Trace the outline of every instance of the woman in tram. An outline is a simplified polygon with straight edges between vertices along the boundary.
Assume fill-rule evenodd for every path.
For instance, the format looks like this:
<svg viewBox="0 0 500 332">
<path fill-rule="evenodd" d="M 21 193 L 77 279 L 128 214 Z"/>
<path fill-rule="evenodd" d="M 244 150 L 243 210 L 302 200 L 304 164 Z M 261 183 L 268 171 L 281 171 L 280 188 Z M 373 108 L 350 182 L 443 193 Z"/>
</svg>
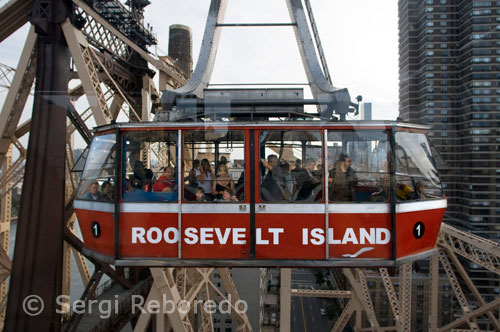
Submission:
<svg viewBox="0 0 500 332">
<path fill-rule="evenodd" d="M 140 160 L 136 160 L 134 164 L 133 170 L 133 174 L 129 178 L 133 188 L 135 188 L 135 191 L 140 190 L 147 192 L 152 191 L 153 173 L 150 169 L 146 169 L 143 164 Z"/>
<path fill-rule="evenodd" d="M 332 201 L 354 201 L 355 195 L 354 188 L 357 183 L 357 177 L 354 170 L 350 167 L 352 163 L 350 158 L 345 154 L 341 153 L 338 160 L 335 164 L 334 168 L 330 171 L 329 178 L 330 187 L 329 194 L 329 199 Z"/>
<path fill-rule="evenodd" d="M 423 200 L 427 199 L 429 198 L 427 194 L 425 193 L 425 189 L 426 187 L 424 182 L 422 181 L 417 181 L 416 184 L 416 194 L 415 192 L 416 199 Z"/>
<path fill-rule="evenodd" d="M 228 173 L 228 169 L 226 164 L 220 164 L 218 170 L 218 174 L 216 180 L 213 182 L 212 187 L 212 194 L 216 196 L 213 198 L 220 199 L 223 197 L 223 193 L 225 189 L 230 189 L 232 193 L 233 191 L 234 193 L 235 186 L 234 182 L 231 178 Z"/>
<path fill-rule="evenodd" d="M 199 159 L 195 159 L 192 164 L 192 168 L 189 172 L 187 177 L 184 178 L 184 181 L 187 182 L 184 188 L 184 192 L 186 200 L 190 201 L 197 200 L 196 197 L 196 191 L 199 186 L 197 177 L 201 174 L 200 167 L 200 161 Z"/>
<path fill-rule="evenodd" d="M 215 177 L 210 164 L 207 158 L 203 158 L 201 162 L 200 173 L 197 177 L 198 182 L 198 186 L 204 189 L 205 194 L 209 200 L 212 200 L 212 180 L 213 182 Z"/>
<path fill-rule="evenodd" d="M 114 190 L 112 184 L 109 182 L 111 181 L 105 181 L 101 186 L 101 191 L 104 195 L 103 200 L 106 201 L 114 201 Z"/>
</svg>

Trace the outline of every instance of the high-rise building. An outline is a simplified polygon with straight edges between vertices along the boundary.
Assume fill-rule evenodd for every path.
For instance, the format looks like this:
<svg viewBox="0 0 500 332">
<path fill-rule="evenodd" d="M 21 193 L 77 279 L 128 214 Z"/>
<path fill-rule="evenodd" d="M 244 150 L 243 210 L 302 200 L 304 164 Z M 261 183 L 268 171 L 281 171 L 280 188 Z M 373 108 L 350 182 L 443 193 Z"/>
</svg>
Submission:
<svg viewBox="0 0 500 332">
<path fill-rule="evenodd" d="M 360 120 L 372 120 L 372 103 L 370 102 L 365 102 L 361 104 L 360 111 Z"/>
<path fill-rule="evenodd" d="M 407 121 L 426 124 L 431 128 L 429 134 L 431 141 L 447 163 L 447 171 L 440 173 L 448 201 L 446 222 L 467 229 L 483 237 L 496 240 L 500 239 L 500 48 L 500 1 L 460 0 L 399 0 L 399 82 L 400 117 Z M 491 278 L 471 263 L 468 271 L 480 281 L 479 289 L 489 300 L 498 295 L 498 279 Z"/>
<path fill-rule="evenodd" d="M 481 236 L 492 239 L 500 239 L 500 148 L 500 1 L 452 0 L 399 0 L 400 94 L 400 116 L 405 120 L 429 125 L 431 140 L 448 164 L 450 171 L 442 175 L 448 202 L 447 221 L 470 230 Z"/>
</svg>

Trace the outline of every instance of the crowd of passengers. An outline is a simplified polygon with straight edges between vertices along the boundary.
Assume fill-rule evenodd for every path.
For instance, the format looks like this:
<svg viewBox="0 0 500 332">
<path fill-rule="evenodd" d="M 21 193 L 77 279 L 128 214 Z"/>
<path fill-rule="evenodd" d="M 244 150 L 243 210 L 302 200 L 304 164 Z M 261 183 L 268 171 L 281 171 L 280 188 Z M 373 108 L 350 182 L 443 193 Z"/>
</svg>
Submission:
<svg viewBox="0 0 500 332">
<path fill-rule="evenodd" d="M 303 166 L 300 159 L 296 160 L 294 169 L 290 171 L 290 165 L 286 162 L 280 163 L 277 155 L 272 154 L 267 157 L 267 160 L 263 159 L 261 161 L 267 171 L 264 176 L 261 187 L 262 194 L 262 198 L 266 201 L 274 202 L 279 201 L 316 201 L 321 199 L 323 184 L 322 180 L 323 176 L 323 169 L 321 163 L 317 163 L 315 159 L 311 158 L 306 159 Z M 352 162 L 348 155 L 344 154 L 340 154 L 338 159 L 329 173 L 328 181 L 330 201 L 355 201 L 355 187 L 358 183 L 356 172 L 352 167 Z"/>
<path fill-rule="evenodd" d="M 112 184 L 108 181 L 104 181 L 101 186 L 100 185 L 101 189 L 99 192 L 99 183 L 96 181 L 91 183 L 89 190 L 83 197 L 84 199 L 98 201 L 106 201 L 110 202 L 114 201 L 114 190 Z"/>
<path fill-rule="evenodd" d="M 261 196 L 264 202 L 302 201 L 306 202 L 322 200 L 323 176 L 322 164 L 311 158 L 306 159 L 303 166 L 300 159 L 295 160 L 295 167 L 290 171 L 290 165 L 285 161 L 281 163 L 277 155 L 271 154 L 265 159 L 261 159 Z M 239 179 L 235 182 L 229 174 L 227 159 L 223 156 L 217 164 L 217 172 L 214 172 L 208 159 L 194 160 L 192 168 L 184 179 L 186 184 L 184 193 L 186 201 L 207 202 L 235 202 L 242 201 L 244 197 L 244 172 L 241 172 Z M 177 200 L 177 192 L 178 188 L 175 169 L 169 166 L 162 168 L 162 174 L 155 179 L 153 172 L 145 167 L 141 161 L 135 161 L 133 172 L 126 180 L 125 192 L 138 194 L 148 192 L 167 193 L 164 200 L 173 201 Z M 351 159 L 348 155 L 341 153 L 328 174 L 329 201 L 347 202 L 356 200 L 355 188 L 358 184 L 357 172 L 353 169 Z M 396 196 L 400 200 L 426 199 L 425 190 L 425 185 L 421 180 L 415 183 L 415 191 L 409 184 L 397 183 Z M 114 201 L 114 190 L 112 185 L 108 180 L 102 183 L 100 192 L 98 182 L 92 183 L 88 192 L 83 198 L 88 200 L 109 201 Z M 371 193 L 371 201 L 383 202 L 389 199 L 389 178 L 385 177 L 386 183 L 381 184 L 375 192 Z"/>
</svg>

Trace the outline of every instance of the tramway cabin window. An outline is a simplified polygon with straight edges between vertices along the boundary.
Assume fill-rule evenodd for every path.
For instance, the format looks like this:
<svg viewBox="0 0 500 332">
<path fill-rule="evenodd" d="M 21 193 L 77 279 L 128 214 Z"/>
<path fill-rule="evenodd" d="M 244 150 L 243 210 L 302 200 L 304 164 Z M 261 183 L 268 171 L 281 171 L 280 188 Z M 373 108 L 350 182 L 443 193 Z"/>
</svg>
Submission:
<svg viewBox="0 0 500 332">
<path fill-rule="evenodd" d="M 401 132 L 395 132 L 396 181 L 396 197 L 397 201 L 424 200 L 442 198 L 443 193 L 441 183 L 438 174 L 435 161 L 431 154 L 431 149 L 426 136 L 422 133 Z"/>
<path fill-rule="evenodd" d="M 385 202 L 389 200 L 390 192 L 389 154 L 390 146 L 388 139 L 388 132 L 384 130 L 364 130 L 338 131 L 328 131 L 328 194 L 330 202 Z"/>
<path fill-rule="evenodd" d="M 243 201 L 245 197 L 245 136 L 243 131 L 233 130 L 220 130 L 218 131 L 186 131 L 183 136 L 184 152 L 183 158 L 184 168 L 183 172 L 184 184 L 184 199 L 189 202 L 207 203 L 211 202 L 220 203 L 234 203 Z"/>
<path fill-rule="evenodd" d="M 304 130 L 300 131 L 276 130 L 267 130 L 260 133 L 260 197 L 263 202 L 287 202 L 318 203 L 322 201 L 323 193 L 323 167 L 322 144 L 322 136 L 320 131 Z"/>
<path fill-rule="evenodd" d="M 116 155 L 116 134 L 108 134 L 94 137 L 91 146 L 78 191 L 76 198 L 86 200 L 108 202 L 114 201 L 114 190 L 116 185 L 115 181 Z"/>
<path fill-rule="evenodd" d="M 131 201 L 142 202 L 146 201 L 159 202 L 173 202 L 177 201 L 178 190 L 177 175 L 177 131 L 149 131 L 127 132 L 123 133 L 124 152 L 122 169 L 123 171 L 123 182 L 122 189 L 124 201 Z"/>
</svg>

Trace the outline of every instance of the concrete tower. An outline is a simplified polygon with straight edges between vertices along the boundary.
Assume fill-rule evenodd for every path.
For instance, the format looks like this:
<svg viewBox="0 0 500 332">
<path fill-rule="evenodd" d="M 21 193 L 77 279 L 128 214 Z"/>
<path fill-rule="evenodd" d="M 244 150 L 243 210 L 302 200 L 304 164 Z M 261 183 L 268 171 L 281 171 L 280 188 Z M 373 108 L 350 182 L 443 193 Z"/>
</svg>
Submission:
<svg viewBox="0 0 500 332">
<path fill-rule="evenodd" d="M 171 25 L 169 28 L 169 40 L 168 55 L 176 62 L 177 66 L 183 70 L 189 78 L 191 75 L 193 63 L 192 56 L 192 32 L 190 27 L 183 25 Z"/>
</svg>

